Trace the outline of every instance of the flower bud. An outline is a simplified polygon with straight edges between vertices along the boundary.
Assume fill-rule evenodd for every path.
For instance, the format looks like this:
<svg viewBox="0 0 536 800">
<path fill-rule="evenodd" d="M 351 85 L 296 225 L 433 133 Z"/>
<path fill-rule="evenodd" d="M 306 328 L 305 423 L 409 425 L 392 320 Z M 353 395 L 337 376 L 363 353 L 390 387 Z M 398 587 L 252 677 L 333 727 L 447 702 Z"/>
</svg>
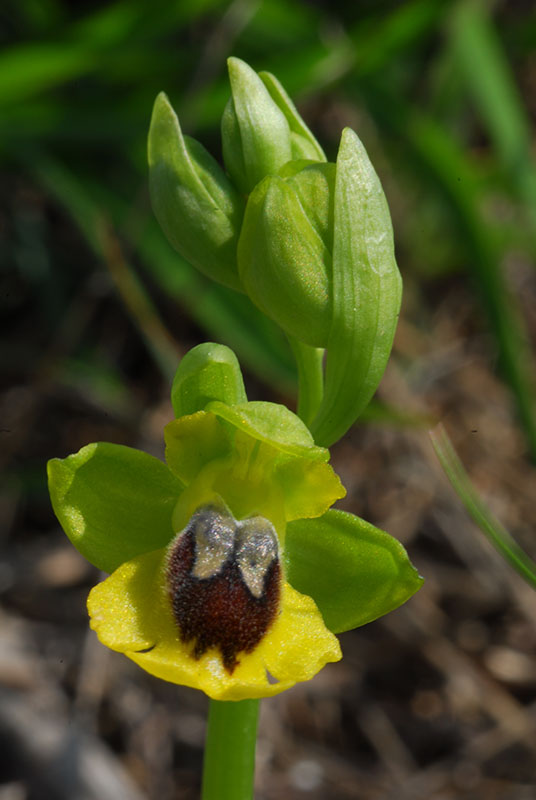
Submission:
<svg viewBox="0 0 536 800">
<path fill-rule="evenodd" d="M 160 93 L 155 102 L 149 135 L 148 147 L 150 192 L 154 212 L 169 241 L 182 256 L 209 277 L 233 289 L 241 290 L 236 263 L 236 247 L 245 203 L 219 165 L 200 143 L 182 134 L 178 119 L 164 93 Z"/>
<path fill-rule="evenodd" d="M 326 161 L 326 157 L 320 145 L 299 114 L 295 106 L 283 87 L 276 77 L 270 73 L 262 71 L 259 75 L 273 100 L 286 117 L 290 129 L 292 160 L 305 159 L 316 161 Z"/>
<path fill-rule="evenodd" d="M 249 197 L 238 247 L 238 261 L 241 280 L 251 300 L 289 334 L 310 345 L 325 348 L 331 324 L 331 288 L 333 221 L 333 194 L 336 168 L 334 164 L 301 161 L 288 164 L 279 176 L 267 176 L 254 190 Z"/>
<path fill-rule="evenodd" d="M 289 161 L 301 158 L 325 160 L 323 151 L 301 118 L 292 102 L 279 82 L 269 73 L 257 73 L 244 62 L 236 58 L 229 58 L 228 64 L 232 95 L 224 111 L 222 119 L 222 141 L 225 166 L 236 186 L 245 194 L 249 194 L 266 175 L 275 174 Z"/>
<path fill-rule="evenodd" d="M 394 255 L 393 236 L 388 207 L 381 185 L 363 146 L 353 131 L 344 129 L 336 164 L 301 161 L 290 162 L 275 176 L 267 176 L 252 192 L 248 200 L 238 247 L 238 266 L 243 285 L 251 300 L 290 335 L 304 344 L 327 349 L 324 390 L 321 406 L 311 424 L 316 442 L 330 445 L 343 434 L 370 400 L 383 374 L 391 348 L 400 306 L 401 282 Z"/>
</svg>

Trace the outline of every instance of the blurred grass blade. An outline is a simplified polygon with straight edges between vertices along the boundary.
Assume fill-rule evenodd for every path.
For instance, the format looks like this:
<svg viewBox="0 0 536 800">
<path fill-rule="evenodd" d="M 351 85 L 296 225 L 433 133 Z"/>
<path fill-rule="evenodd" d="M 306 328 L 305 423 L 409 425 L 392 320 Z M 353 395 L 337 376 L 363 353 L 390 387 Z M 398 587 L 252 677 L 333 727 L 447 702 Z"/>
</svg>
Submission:
<svg viewBox="0 0 536 800">
<path fill-rule="evenodd" d="M 97 183 L 85 176 L 84 184 L 99 206 L 104 207 L 119 231 L 139 257 L 146 272 L 170 298 L 174 299 L 207 334 L 210 340 L 223 342 L 235 351 L 241 364 L 247 367 L 261 379 L 272 384 L 279 392 L 294 394 L 296 386 L 296 371 L 290 351 L 283 334 L 279 328 L 255 308 L 246 296 L 208 280 L 172 249 L 150 211 L 133 209 L 131 200 L 125 199 L 102 183 Z"/>
<path fill-rule="evenodd" d="M 16 46 L 0 54 L 0 105 L 14 102 L 18 103 L 45 90 L 73 80 L 96 66 L 98 58 L 84 49 L 80 44 L 68 44 L 64 42 L 57 44 L 41 43 Z"/>
<path fill-rule="evenodd" d="M 213 339 L 224 341 L 252 371 L 284 392 L 292 394 L 295 389 L 295 371 L 290 352 L 283 335 L 269 320 L 259 313 L 245 297 L 204 279 L 167 244 L 154 219 L 144 219 L 140 227 L 130 231 L 132 243 L 151 275 L 170 296 L 177 300 Z M 105 262 L 126 304 L 157 362 L 166 378 L 173 377 L 177 365 L 178 351 L 140 279 L 118 250 L 119 242 L 104 219 L 111 219 L 118 229 L 130 206 L 115 193 L 108 192 L 102 184 L 93 193 L 91 181 L 81 181 L 63 164 L 40 153 L 27 167 L 32 169 L 46 188 L 70 213 L 92 248 Z M 105 208 L 105 215 L 100 212 L 100 208 Z"/>
<path fill-rule="evenodd" d="M 465 0 L 455 6 L 450 22 L 452 47 L 462 69 L 464 79 L 486 124 L 499 158 L 522 199 L 528 203 L 534 222 L 536 222 L 536 171 L 531 155 L 531 127 L 501 42 L 492 21 L 490 5 L 479 0 Z"/>
<path fill-rule="evenodd" d="M 53 197 L 60 202 L 78 225 L 93 251 L 103 260 L 126 306 L 162 373 L 166 379 L 172 379 L 180 356 L 178 347 L 161 321 L 157 311 L 143 285 L 124 257 L 120 243 L 106 219 L 86 192 L 82 183 L 60 163 L 41 157 L 33 165 L 34 172 Z"/>
<path fill-rule="evenodd" d="M 245 365 L 261 379 L 270 383 L 280 391 L 293 393 L 296 383 L 295 370 L 289 350 L 282 333 L 268 318 L 260 314 L 245 296 L 207 280 L 172 250 L 155 221 L 149 219 L 141 236 L 133 243 L 147 271 L 166 293 L 183 307 L 188 309 L 188 313 L 208 334 L 210 338 L 226 344 L 236 353 L 241 364 Z"/>
<path fill-rule="evenodd" d="M 502 370 L 515 396 L 520 418 L 532 456 L 536 461 L 536 426 L 535 407 L 534 362 L 528 344 L 529 338 L 520 304 L 511 291 L 502 270 L 502 251 L 493 231 L 483 220 L 481 214 L 481 195 L 478 176 L 475 169 L 454 140 L 447 135 L 437 123 L 425 115 L 416 114 L 409 126 L 413 143 L 435 177 L 439 179 L 453 207 L 466 242 L 470 257 L 468 265 L 488 316 L 490 326 L 498 343 Z"/>
<path fill-rule="evenodd" d="M 443 426 L 440 424 L 430 432 L 433 447 L 440 462 L 451 484 L 471 517 L 501 555 L 532 587 L 536 589 L 536 563 L 522 549 L 515 541 L 509 533 L 493 515 L 472 485 L 466 472 Z"/>
<path fill-rule="evenodd" d="M 503 374 L 515 397 L 521 422 L 533 460 L 536 460 L 536 399 L 534 361 L 528 345 L 529 340 L 523 315 L 519 303 L 512 293 L 502 270 L 503 250 L 495 229 L 486 223 L 482 216 L 482 189 L 480 175 L 472 162 L 448 130 L 424 111 L 417 111 L 378 80 L 371 80 L 361 87 L 370 107 L 381 122 L 399 140 L 406 141 L 409 153 L 433 190 L 440 189 L 450 206 L 460 234 L 460 241 L 466 248 L 467 269 L 471 273 L 488 317 L 490 327 L 497 341 Z"/>
<path fill-rule="evenodd" d="M 369 19 L 355 24 L 350 34 L 356 49 L 356 70 L 359 75 L 377 73 L 394 59 L 403 58 L 402 52 L 413 46 L 417 46 L 428 33 L 438 25 L 448 6 L 446 0 L 414 0 L 402 3 L 390 9 L 389 13 L 379 12 L 373 22 Z"/>
</svg>

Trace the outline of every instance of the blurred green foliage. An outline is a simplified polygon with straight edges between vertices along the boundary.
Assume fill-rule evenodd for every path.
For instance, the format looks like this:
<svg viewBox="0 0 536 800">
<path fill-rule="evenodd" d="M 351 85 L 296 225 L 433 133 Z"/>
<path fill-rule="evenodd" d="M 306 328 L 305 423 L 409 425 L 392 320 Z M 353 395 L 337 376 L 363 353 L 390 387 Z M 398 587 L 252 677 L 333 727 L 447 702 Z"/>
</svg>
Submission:
<svg viewBox="0 0 536 800">
<path fill-rule="evenodd" d="M 534 366 L 523 314 L 505 276 L 505 261 L 514 252 L 534 261 L 536 246 L 536 171 L 531 152 L 531 110 L 521 98 L 528 95 L 536 38 L 536 7 L 520 2 L 491 3 L 477 0 L 366 0 L 358 3 L 293 0 L 150 0 L 68 3 L 63 0 L 6 0 L 0 10 L 0 157 L 5 175 L 24 174 L 27 182 L 67 209 L 102 269 L 108 271 L 163 374 L 172 375 L 180 349 L 161 318 L 160 299 L 168 296 L 211 338 L 231 346 L 245 365 L 284 391 L 293 386 L 294 368 L 291 353 L 281 334 L 245 298 L 207 281 L 171 250 L 153 218 L 147 193 L 146 138 L 153 101 L 158 91 L 166 90 L 186 132 L 202 141 L 212 153 L 220 153 L 219 120 L 229 92 L 225 61 L 232 54 L 278 76 L 333 161 L 343 125 L 356 128 L 382 178 L 392 209 L 402 275 L 422 284 L 465 270 L 481 302 L 501 361 L 502 373 L 514 393 L 530 451 L 536 457 Z M 72 263 L 72 276 L 49 250 L 37 217 L 17 206 L 14 211 L 18 241 L 3 250 L 9 267 L 39 295 L 38 324 L 45 342 L 62 329 L 57 320 L 88 276 Z M 90 375 L 95 366 L 72 368 L 86 357 L 74 344 L 65 360 L 65 375 Z M 109 365 L 103 365 L 102 382 L 108 386 Z"/>
</svg>

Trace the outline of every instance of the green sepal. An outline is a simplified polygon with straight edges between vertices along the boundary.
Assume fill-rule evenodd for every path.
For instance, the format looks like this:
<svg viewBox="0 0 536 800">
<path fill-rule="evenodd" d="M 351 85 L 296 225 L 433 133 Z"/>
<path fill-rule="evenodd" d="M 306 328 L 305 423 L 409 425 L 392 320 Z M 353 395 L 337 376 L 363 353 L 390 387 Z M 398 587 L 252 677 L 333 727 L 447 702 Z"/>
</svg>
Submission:
<svg viewBox="0 0 536 800">
<path fill-rule="evenodd" d="M 322 347 L 327 343 L 331 325 L 331 292 L 332 188 L 335 177 L 335 164 L 297 161 L 285 165 L 280 176 L 268 176 L 254 189 L 248 200 L 237 252 L 240 278 L 251 300 L 290 335 L 311 346 Z M 299 171 L 295 171 L 299 164 L 306 164 Z"/>
<path fill-rule="evenodd" d="M 291 99 L 278 79 L 269 72 L 262 71 L 257 74 L 268 90 L 273 100 L 286 117 L 291 133 L 292 159 L 310 159 L 314 161 L 326 161 L 326 157 L 320 145 L 301 117 Z"/>
<path fill-rule="evenodd" d="M 387 203 L 378 177 L 359 138 L 348 128 L 343 131 L 338 155 L 335 185 L 332 290 L 333 319 L 327 346 L 325 389 L 322 406 L 312 426 L 316 441 L 328 447 L 344 434 L 368 404 L 382 377 L 390 354 L 399 313 L 401 297 L 401 280 L 395 260 L 392 227 Z"/>
<path fill-rule="evenodd" d="M 202 411 L 209 402 L 218 400 L 228 405 L 233 405 L 248 402 L 239 363 L 233 351 L 226 346 L 214 343 L 203 343 L 188 351 L 181 360 L 174 378 L 171 391 L 171 400 L 176 418 Z"/>
<path fill-rule="evenodd" d="M 193 414 L 176 419 L 167 424 L 164 429 L 164 434 L 166 446 L 166 461 L 171 471 L 186 485 L 190 484 L 201 470 L 211 461 L 218 460 L 232 452 L 230 438 L 219 420 L 215 415 L 200 411 Z"/>
<path fill-rule="evenodd" d="M 164 93 L 160 93 L 155 101 L 148 140 L 149 182 L 153 211 L 172 246 L 187 260 L 209 277 L 233 289 L 241 290 L 236 264 L 236 247 L 245 203 L 217 162 L 200 143 L 182 134 L 178 118 Z"/>
<path fill-rule="evenodd" d="M 274 174 L 288 161 L 292 159 L 291 132 L 285 115 L 272 99 L 268 90 L 255 71 L 244 62 L 236 58 L 228 58 L 228 65 L 232 94 L 222 116 L 222 146 L 224 163 L 229 174 L 238 188 L 246 195 L 268 174 Z"/>
<path fill-rule="evenodd" d="M 397 608 L 411 597 L 422 586 L 423 580 L 412 565 L 403 546 L 395 538 L 353 515 L 342 511 L 331 510 L 318 518 L 293 521 L 287 525 L 285 555 L 287 580 L 296 590 L 313 597 L 329 629 L 338 633 L 361 626 Z"/>
<path fill-rule="evenodd" d="M 207 405 L 205 410 L 213 413 L 221 419 L 226 421 L 230 426 L 272 446 L 283 453 L 306 458 L 310 460 L 329 461 L 329 451 L 324 448 L 316 446 L 309 430 L 299 418 L 283 405 L 261 401 L 254 401 L 243 404 L 231 406 L 215 401 Z"/>
<path fill-rule="evenodd" d="M 47 464 L 50 496 L 55 513 L 69 539 L 84 557 L 100 569 L 110 573 L 123 563 L 143 553 L 166 546 L 173 535 L 171 523 L 172 511 L 182 491 L 182 485 L 164 463 L 146 453 L 124 446 L 106 443 L 93 443 L 82 448 L 79 452 L 64 459 L 52 459 Z"/>
</svg>

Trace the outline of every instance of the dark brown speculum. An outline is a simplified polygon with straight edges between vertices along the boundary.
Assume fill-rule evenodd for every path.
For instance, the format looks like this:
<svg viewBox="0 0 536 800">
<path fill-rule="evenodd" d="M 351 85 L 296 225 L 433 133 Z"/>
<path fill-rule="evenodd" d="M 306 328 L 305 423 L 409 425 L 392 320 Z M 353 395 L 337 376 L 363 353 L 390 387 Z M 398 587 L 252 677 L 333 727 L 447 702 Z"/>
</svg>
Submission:
<svg viewBox="0 0 536 800">
<path fill-rule="evenodd" d="M 227 510 L 209 506 L 197 511 L 186 528 L 172 543 L 168 559 L 167 576 L 172 608 L 182 642 L 193 642 L 193 655 L 197 659 L 212 647 L 220 652 L 225 669 L 231 674 L 238 663 L 238 654 L 251 652 L 261 640 L 276 616 L 279 605 L 281 576 L 276 533 L 270 523 L 262 518 L 254 518 L 237 523 Z"/>
</svg>

